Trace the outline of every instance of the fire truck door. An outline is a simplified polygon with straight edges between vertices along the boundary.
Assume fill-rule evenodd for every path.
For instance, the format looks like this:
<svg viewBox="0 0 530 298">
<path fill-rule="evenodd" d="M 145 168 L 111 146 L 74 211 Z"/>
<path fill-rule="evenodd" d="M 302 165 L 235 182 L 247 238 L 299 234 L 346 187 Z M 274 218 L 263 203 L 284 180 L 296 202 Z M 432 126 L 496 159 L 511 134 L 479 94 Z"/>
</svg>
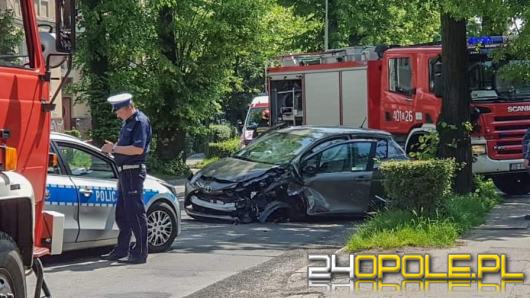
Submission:
<svg viewBox="0 0 530 298">
<path fill-rule="evenodd" d="M 395 134 L 407 134 L 412 124 L 415 120 L 415 83 L 413 72 L 414 68 L 413 65 L 414 61 L 411 56 L 403 55 L 398 56 L 392 56 L 388 58 L 386 75 L 383 71 L 383 82 L 387 82 L 381 86 L 383 90 L 382 95 L 382 118 L 384 121 L 383 129 Z"/>
</svg>

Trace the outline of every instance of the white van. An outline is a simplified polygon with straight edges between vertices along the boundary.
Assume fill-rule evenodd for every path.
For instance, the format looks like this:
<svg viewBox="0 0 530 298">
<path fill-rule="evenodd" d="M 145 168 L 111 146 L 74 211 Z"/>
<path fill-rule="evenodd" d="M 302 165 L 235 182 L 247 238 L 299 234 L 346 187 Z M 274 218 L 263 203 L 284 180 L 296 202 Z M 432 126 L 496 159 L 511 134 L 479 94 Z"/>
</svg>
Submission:
<svg viewBox="0 0 530 298">
<path fill-rule="evenodd" d="M 269 128 L 270 124 L 270 117 L 269 100 L 268 96 L 256 96 L 252 101 L 249 107 L 245 121 L 242 128 L 241 141 L 241 146 L 245 146 L 249 143 L 256 137 L 256 133 L 261 130 L 265 130 Z"/>
</svg>

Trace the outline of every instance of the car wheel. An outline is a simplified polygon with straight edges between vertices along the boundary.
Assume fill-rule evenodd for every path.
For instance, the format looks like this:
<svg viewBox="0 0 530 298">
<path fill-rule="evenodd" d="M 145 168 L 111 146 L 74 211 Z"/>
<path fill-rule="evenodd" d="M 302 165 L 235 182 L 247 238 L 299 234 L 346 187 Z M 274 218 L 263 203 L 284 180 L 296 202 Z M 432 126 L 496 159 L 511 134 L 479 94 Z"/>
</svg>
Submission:
<svg viewBox="0 0 530 298">
<path fill-rule="evenodd" d="M 506 175 L 498 176 L 493 178 L 493 181 L 496 187 L 504 193 L 508 195 L 524 195 L 530 192 L 530 178 L 527 173 L 520 173 L 522 174 Z"/>
<path fill-rule="evenodd" d="M 177 235 L 178 229 L 177 216 L 171 207 L 165 203 L 159 202 L 150 207 L 147 213 L 148 233 L 148 237 L 149 253 L 155 253 L 167 251 L 171 246 Z"/>
<path fill-rule="evenodd" d="M 0 232 L 0 297 L 26 297 L 25 275 L 21 258 L 15 243 L 7 234 Z"/>
</svg>

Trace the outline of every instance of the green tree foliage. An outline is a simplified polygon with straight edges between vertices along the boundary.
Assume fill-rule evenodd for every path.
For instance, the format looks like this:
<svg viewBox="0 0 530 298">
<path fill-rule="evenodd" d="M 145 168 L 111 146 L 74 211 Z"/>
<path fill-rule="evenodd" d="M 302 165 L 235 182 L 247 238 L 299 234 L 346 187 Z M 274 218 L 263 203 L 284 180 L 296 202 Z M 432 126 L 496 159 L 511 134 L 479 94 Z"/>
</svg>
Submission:
<svg viewBox="0 0 530 298">
<path fill-rule="evenodd" d="M 221 1 L 189 0 L 191 1 L 153 1 L 151 8 L 156 20 L 156 46 L 150 54 L 148 63 L 156 74 L 152 96 L 146 103 L 146 110 L 152 115 L 158 115 L 153 120 L 159 149 L 158 154 L 161 159 L 169 159 L 184 150 L 186 134 L 194 127 L 201 126 L 220 109 L 220 98 L 230 90 L 234 75 L 234 64 L 241 49 L 248 49 L 249 45 L 256 44 L 260 26 L 260 20 L 265 12 L 265 1 L 260 0 L 242 1 L 235 0 Z"/>
<path fill-rule="evenodd" d="M 116 139 L 118 122 L 110 110 L 110 105 L 104 101 L 108 95 L 124 91 L 131 92 L 137 105 L 149 115 L 152 121 L 156 152 L 155 156 L 163 160 L 182 158 L 188 134 L 206 125 L 209 119 L 221 110 L 221 98 L 232 90 L 243 85 L 240 78 L 248 75 L 240 73 L 236 75 L 236 66 L 246 63 L 253 64 L 253 53 L 263 53 L 263 21 L 272 2 L 268 0 L 239 1 L 235 0 L 223 1 L 195 0 L 183 1 L 157 0 L 140 2 L 132 0 L 117 1 L 81 0 L 82 21 L 80 25 L 85 30 L 80 34 L 77 60 L 83 79 L 76 89 L 91 106 L 93 121 L 93 139 L 100 142 L 104 139 Z"/>
<path fill-rule="evenodd" d="M 244 120 L 247 110 L 247 106 L 253 96 L 257 95 L 265 90 L 265 67 L 269 64 L 270 59 L 287 53 L 293 53 L 307 51 L 311 51 L 315 49 L 302 42 L 308 33 L 320 28 L 321 24 L 307 17 L 295 15 L 293 7 L 283 7 L 274 0 L 268 0 L 264 2 L 266 8 L 260 20 L 254 43 L 245 44 L 239 49 L 233 64 L 233 70 L 230 85 L 231 92 L 225 95 L 222 102 L 222 109 L 225 113 L 225 117 L 234 124 L 239 120 Z"/>
<path fill-rule="evenodd" d="M 0 9 L 0 55 L 12 55 L 16 53 L 16 49 L 21 43 L 23 38 L 23 34 L 21 30 L 15 25 L 14 18 L 14 14 L 13 10 L 8 10 Z"/>
<path fill-rule="evenodd" d="M 328 0 L 329 38 L 329 48 L 337 48 L 347 46 L 369 44 L 407 44 L 429 42 L 439 39 L 439 29 L 440 23 L 438 7 L 436 1 L 411 0 L 407 1 L 387 0 Z M 323 49 L 325 9 L 325 0 L 279 0 L 283 5 L 294 7 L 297 14 L 309 17 L 312 20 L 317 20 L 322 24 L 317 31 L 311 31 L 306 33 L 306 40 L 314 45 L 319 45 L 318 50 Z"/>
<path fill-rule="evenodd" d="M 125 91 L 133 93 L 139 99 L 134 102 L 142 107 L 143 102 L 141 99 L 149 88 L 147 80 L 143 80 L 148 74 L 142 62 L 145 56 L 150 26 L 145 26 L 148 16 L 136 0 L 111 1 L 97 0 L 80 0 L 80 12 L 82 19 L 79 25 L 83 29 L 78 35 L 78 49 L 76 53 L 76 62 L 81 74 L 81 82 L 73 89 L 80 95 L 79 100 L 87 102 L 91 108 L 92 126 L 91 136 L 97 144 L 102 144 L 105 139 L 116 140 L 118 135 L 120 122 L 111 111 L 111 106 L 106 102 L 106 98 L 110 95 Z"/>
</svg>

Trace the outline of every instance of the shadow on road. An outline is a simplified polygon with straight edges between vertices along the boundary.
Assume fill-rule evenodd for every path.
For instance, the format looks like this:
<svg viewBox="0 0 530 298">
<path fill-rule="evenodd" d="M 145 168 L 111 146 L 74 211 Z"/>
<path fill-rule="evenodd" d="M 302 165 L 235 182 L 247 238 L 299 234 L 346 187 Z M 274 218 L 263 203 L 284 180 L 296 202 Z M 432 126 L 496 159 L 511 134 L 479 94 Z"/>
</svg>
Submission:
<svg viewBox="0 0 530 298">
<path fill-rule="evenodd" d="M 256 223 L 236 225 L 224 222 L 202 222 L 184 216 L 182 223 L 182 232 L 168 252 L 157 254 L 151 254 L 151 256 L 182 254 L 193 254 L 210 253 L 231 254 L 235 253 L 248 255 L 274 253 L 288 249 L 307 247 L 335 247 L 343 244 L 361 220 L 353 217 L 337 219 L 321 218 L 301 222 L 271 223 L 264 224 Z M 93 271 L 111 266 L 122 266 L 120 264 L 99 260 L 100 255 L 109 252 L 112 247 L 105 247 L 66 252 L 61 255 L 42 258 L 47 272 L 76 271 Z"/>
</svg>

